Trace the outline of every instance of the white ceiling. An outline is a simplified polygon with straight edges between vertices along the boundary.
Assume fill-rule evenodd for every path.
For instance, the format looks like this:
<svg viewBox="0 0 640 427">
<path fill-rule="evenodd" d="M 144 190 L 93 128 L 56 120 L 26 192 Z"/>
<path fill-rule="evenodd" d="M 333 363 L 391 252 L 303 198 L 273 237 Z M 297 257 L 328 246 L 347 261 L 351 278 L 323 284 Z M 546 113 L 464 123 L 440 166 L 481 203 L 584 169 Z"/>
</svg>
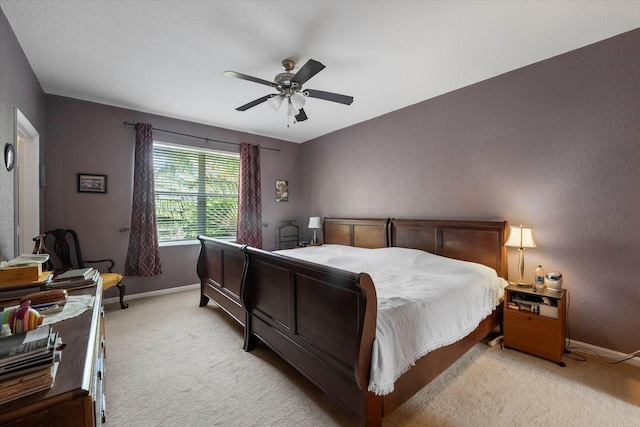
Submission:
<svg viewBox="0 0 640 427">
<path fill-rule="evenodd" d="M 46 93 L 106 104 L 301 143 L 331 132 L 598 41 L 640 27 L 640 1 L 167 1 L 0 0 L 1 6 Z M 311 57 L 327 66 L 303 87 L 349 95 L 355 99 L 351 106 L 308 98 L 305 108 L 309 120 L 288 126 L 284 107 L 276 113 L 265 103 L 243 112 L 234 111 L 239 106 L 275 91 L 266 86 L 221 75 L 224 70 L 231 70 L 272 81 L 286 57 L 297 61 L 296 70 Z"/>
</svg>

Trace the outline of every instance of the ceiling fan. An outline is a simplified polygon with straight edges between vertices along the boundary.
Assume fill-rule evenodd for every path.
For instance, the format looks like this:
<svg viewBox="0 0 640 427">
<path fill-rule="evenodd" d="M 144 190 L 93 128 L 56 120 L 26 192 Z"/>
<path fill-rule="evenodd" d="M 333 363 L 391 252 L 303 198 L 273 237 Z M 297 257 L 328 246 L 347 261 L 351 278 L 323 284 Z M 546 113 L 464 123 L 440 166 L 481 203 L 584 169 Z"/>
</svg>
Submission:
<svg viewBox="0 0 640 427">
<path fill-rule="evenodd" d="M 265 85 L 276 89 L 279 93 L 266 95 L 237 108 L 236 111 L 245 111 L 266 101 L 276 112 L 284 101 L 287 106 L 287 117 L 293 116 L 298 123 L 308 119 L 303 107 L 307 97 L 321 99 L 348 105 L 353 102 L 353 97 L 334 93 L 311 89 L 302 89 L 303 84 L 326 67 L 319 62 L 311 59 L 296 73 L 291 73 L 295 66 L 295 61 L 286 59 L 281 62 L 285 72 L 276 75 L 273 82 L 233 71 L 222 72 L 224 76 L 233 77 Z"/>
</svg>

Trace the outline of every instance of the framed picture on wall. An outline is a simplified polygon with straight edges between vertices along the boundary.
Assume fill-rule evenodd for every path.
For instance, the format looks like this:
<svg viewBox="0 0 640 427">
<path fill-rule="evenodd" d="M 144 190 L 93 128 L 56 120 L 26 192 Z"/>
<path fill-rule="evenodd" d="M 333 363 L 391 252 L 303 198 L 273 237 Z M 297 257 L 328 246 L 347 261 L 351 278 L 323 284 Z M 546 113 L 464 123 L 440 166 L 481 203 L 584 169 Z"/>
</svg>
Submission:
<svg viewBox="0 0 640 427">
<path fill-rule="evenodd" d="M 77 192 L 103 193 L 107 193 L 107 175 L 87 174 L 81 173 L 77 173 Z"/>
<path fill-rule="evenodd" d="M 284 180 L 276 180 L 275 182 L 276 196 L 276 202 L 288 202 L 289 200 L 289 194 L 288 181 Z"/>
</svg>

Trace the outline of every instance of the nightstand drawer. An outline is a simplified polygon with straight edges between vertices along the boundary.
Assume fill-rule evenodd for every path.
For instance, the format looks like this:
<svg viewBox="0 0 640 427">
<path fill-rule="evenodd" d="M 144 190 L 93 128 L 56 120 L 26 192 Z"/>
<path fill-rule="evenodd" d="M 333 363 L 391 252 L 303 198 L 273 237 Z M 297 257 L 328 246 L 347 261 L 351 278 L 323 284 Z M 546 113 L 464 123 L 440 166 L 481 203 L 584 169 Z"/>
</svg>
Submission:
<svg viewBox="0 0 640 427">
<path fill-rule="evenodd" d="M 510 309 L 504 309 L 504 345 L 546 358 L 556 361 L 560 361 L 562 357 L 565 345 L 564 340 L 564 334 L 562 330 L 562 323 L 558 320 L 532 313 Z"/>
</svg>

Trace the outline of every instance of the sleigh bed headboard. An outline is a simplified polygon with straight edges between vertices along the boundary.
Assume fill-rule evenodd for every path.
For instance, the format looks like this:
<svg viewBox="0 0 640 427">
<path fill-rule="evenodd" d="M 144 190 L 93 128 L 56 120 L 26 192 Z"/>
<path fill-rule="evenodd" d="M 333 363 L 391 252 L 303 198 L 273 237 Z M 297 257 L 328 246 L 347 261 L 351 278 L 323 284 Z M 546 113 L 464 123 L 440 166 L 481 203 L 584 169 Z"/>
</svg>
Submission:
<svg viewBox="0 0 640 427">
<path fill-rule="evenodd" d="M 368 248 L 380 248 L 389 246 L 388 233 L 388 229 L 389 219 L 352 219 L 330 218 L 324 218 L 323 225 L 323 241 L 327 244 L 336 244 Z"/>
<path fill-rule="evenodd" d="M 418 249 L 446 257 L 479 263 L 495 269 L 500 277 L 508 278 L 507 252 L 504 243 L 507 237 L 508 226 L 506 221 L 466 221 L 444 220 L 382 219 L 323 218 L 323 243 L 345 245 L 369 248 L 376 248 L 392 246 Z"/>
<path fill-rule="evenodd" d="M 506 247 L 504 245 L 507 236 L 508 228 L 507 222 L 481 221 L 422 220 L 398 219 L 391 219 L 389 226 L 389 240 L 390 246 L 418 249 L 446 257 L 479 263 L 495 269 L 500 277 L 508 278 L 508 268 Z"/>
</svg>

